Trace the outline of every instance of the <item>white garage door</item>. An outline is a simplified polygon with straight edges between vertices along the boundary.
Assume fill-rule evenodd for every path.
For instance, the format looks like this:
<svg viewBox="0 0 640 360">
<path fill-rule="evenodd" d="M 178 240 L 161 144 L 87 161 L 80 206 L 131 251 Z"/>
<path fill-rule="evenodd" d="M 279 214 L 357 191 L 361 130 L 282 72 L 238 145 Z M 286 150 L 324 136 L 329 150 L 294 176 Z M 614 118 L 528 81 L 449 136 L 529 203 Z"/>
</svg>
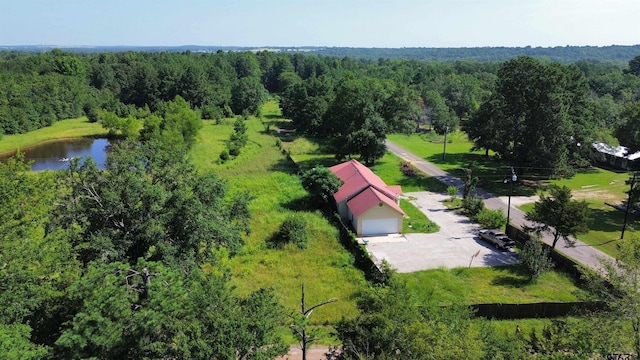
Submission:
<svg viewBox="0 0 640 360">
<path fill-rule="evenodd" d="M 396 233 L 398 232 L 398 218 L 389 218 L 387 219 L 379 219 L 363 220 L 362 225 L 362 235 L 376 235 Z"/>
</svg>

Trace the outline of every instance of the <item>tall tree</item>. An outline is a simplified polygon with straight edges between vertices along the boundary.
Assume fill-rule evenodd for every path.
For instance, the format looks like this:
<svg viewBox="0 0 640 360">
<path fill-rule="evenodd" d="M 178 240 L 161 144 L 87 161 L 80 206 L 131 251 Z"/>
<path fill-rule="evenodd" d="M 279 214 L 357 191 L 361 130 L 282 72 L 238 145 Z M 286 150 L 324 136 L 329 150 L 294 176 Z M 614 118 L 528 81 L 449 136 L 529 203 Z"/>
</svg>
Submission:
<svg viewBox="0 0 640 360">
<path fill-rule="evenodd" d="M 174 100 L 167 103 L 160 109 L 159 116 L 151 116 L 145 119 L 144 126 L 141 132 L 141 137 L 143 141 L 154 139 L 166 143 L 170 143 L 174 146 L 179 147 L 191 148 L 196 142 L 199 131 L 202 127 L 202 120 L 199 112 L 191 109 L 190 104 L 178 95 Z"/>
<path fill-rule="evenodd" d="M 275 300 L 272 291 L 260 290 L 244 298 L 237 298 L 232 295 L 225 275 L 219 275 L 214 272 L 207 274 L 197 267 L 186 272 L 157 263 L 141 261 L 133 265 L 117 262 L 109 264 L 91 263 L 85 274 L 69 289 L 70 300 L 79 303 L 79 310 L 64 328 L 62 334 L 56 343 L 57 356 L 64 358 L 140 359 L 161 358 L 209 359 L 213 358 L 240 359 L 268 359 L 285 354 L 288 348 L 276 333 L 285 311 Z"/>
<path fill-rule="evenodd" d="M 590 117 L 585 112 L 586 107 L 585 102 L 588 86 L 583 75 L 576 66 L 565 66 L 555 63 L 546 64 L 529 57 L 519 57 L 504 64 L 499 71 L 495 92 L 489 100 L 480 107 L 480 112 L 470 128 L 479 129 L 482 125 L 489 127 L 485 132 L 474 131 L 472 135 L 477 147 L 495 146 L 492 150 L 513 162 L 523 163 L 532 168 L 545 169 L 555 175 L 566 175 L 572 172 L 571 159 L 580 154 L 577 143 L 590 143 Z M 497 146 L 498 142 L 489 139 L 498 139 L 501 132 L 507 133 L 501 141 L 507 145 Z"/>
<path fill-rule="evenodd" d="M 260 79 L 255 77 L 245 77 L 239 79 L 235 86 L 232 88 L 231 95 L 231 108 L 235 114 L 242 114 L 246 113 L 251 114 L 257 114 L 259 107 L 266 101 L 268 93 L 260 81 Z"/>
<path fill-rule="evenodd" d="M 534 208 L 526 214 L 527 220 L 532 221 L 535 225 L 530 229 L 538 233 L 549 232 L 553 237 L 552 249 L 556 247 L 557 241 L 561 238 L 570 246 L 574 245 L 569 236 L 575 236 L 589 231 L 588 223 L 590 219 L 590 210 L 586 201 L 580 201 L 572 199 L 571 189 L 566 186 L 551 185 L 549 189 L 549 195 L 541 194 L 539 200 L 534 204 Z"/>
<path fill-rule="evenodd" d="M 620 116 L 624 124 L 616 130 L 616 136 L 622 145 L 628 147 L 628 153 L 632 154 L 639 150 L 640 150 L 640 102 L 627 103 L 620 115 Z"/>
</svg>

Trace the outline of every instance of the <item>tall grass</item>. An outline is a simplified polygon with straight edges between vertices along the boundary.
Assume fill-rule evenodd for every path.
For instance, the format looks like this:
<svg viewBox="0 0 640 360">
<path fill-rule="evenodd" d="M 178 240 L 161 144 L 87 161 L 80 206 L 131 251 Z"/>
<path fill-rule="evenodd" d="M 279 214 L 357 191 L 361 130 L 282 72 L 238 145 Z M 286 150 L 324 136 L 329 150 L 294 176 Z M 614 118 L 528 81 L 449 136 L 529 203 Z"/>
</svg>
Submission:
<svg viewBox="0 0 640 360">
<path fill-rule="evenodd" d="M 246 245 L 240 254 L 229 260 L 228 264 L 233 274 L 232 283 L 240 295 L 264 287 L 273 288 L 285 306 L 292 311 L 299 309 L 301 284 L 305 283 L 307 299 L 309 303 L 335 298 L 340 300 L 317 310 L 311 318 L 313 324 L 333 323 L 345 316 L 354 316 L 357 312 L 352 296 L 367 283 L 362 273 L 353 266 L 353 257 L 339 244 L 337 231 L 318 210 L 306 201 L 306 194 L 297 175 L 298 169 L 277 146 L 273 132 L 267 131 L 267 126 L 278 119 L 272 113 L 270 118 L 250 118 L 246 121 L 249 140 L 246 146 L 242 148 L 239 156 L 222 164 L 217 161 L 219 153 L 226 147 L 226 141 L 233 130 L 230 124 L 215 125 L 207 122 L 202 131 L 199 142 L 192 151 L 192 156 L 197 167 L 203 170 L 213 170 L 229 182 L 232 192 L 247 191 L 255 198 L 251 203 L 251 234 L 246 237 Z M 266 241 L 277 233 L 279 227 L 286 217 L 293 214 L 305 219 L 310 237 L 307 248 L 303 250 L 288 246 L 281 250 L 267 248 Z M 269 115 L 269 111 L 263 110 L 262 115 Z"/>
</svg>

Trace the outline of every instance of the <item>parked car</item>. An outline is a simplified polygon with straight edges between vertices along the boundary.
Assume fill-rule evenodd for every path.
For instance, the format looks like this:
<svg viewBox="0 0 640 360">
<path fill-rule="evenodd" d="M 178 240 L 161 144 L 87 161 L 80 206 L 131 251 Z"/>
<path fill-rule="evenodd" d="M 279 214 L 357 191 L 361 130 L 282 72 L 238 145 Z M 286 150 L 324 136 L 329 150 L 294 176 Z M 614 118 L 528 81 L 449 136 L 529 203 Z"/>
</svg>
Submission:
<svg viewBox="0 0 640 360">
<path fill-rule="evenodd" d="M 478 236 L 482 239 L 493 245 L 498 249 L 503 250 L 508 250 L 512 248 L 515 244 L 515 242 L 502 232 L 498 230 L 494 229 L 482 229 L 478 231 Z"/>
</svg>

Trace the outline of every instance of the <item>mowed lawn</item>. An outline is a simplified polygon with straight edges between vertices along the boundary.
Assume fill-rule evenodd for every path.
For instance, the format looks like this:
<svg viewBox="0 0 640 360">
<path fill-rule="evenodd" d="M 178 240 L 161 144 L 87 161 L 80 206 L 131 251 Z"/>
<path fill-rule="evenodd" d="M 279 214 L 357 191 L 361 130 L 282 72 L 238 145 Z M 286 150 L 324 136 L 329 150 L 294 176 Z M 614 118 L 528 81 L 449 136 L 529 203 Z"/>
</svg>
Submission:
<svg viewBox="0 0 640 360">
<path fill-rule="evenodd" d="M 629 179 L 629 173 L 615 172 L 595 167 L 582 171 L 567 179 L 546 179 L 525 174 L 519 176 L 520 180 L 531 180 L 537 183 L 538 187 L 532 186 L 516 185 L 513 189 L 513 196 L 531 196 L 534 202 L 548 184 L 571 187 L 574 198 L 587 201 L 592 211 L 589 233 L 577 236 L 580 240 L 615 257 L 625 214 L 606 204 L 618 204 L 627 197 L 625 192 L 630 187 L 624 183 Z M 447 144 L 446 157 L 442 160 L 443 148 L 442 137 L 432 135 L 418 134 L 408 135 L 392 134 L 388 136 L 390 140 L 421 157 L 458 176 L 462 174 L 461 169 L 469 164 L 473 164 L 473 174 L 480 178 L 479 186 L 498 196 L 507 196 L 509 188 L 500 182 L 509 167 L 484 156 L 484 152 L 471 151 L 472 145 L 460 131 L 447 136 L 452 142 Z M 629 216 L 626 236 L 639 236 L 637 228 L 640 224 L 639 217 Z M 524 211 L 532 210 L 533 204 L 527 204 L 519 207 Z"/>
<path fill-rule="evenodd" d="M 523 303 L 546 302 L 565 302 L 576 301 L 583 297 L 587 294 L 578 287 L 570 277 L 563 273 L 554 271 L 543 274 L 535 283 L 531 283 L 525 273 L 520 266 L 513 266 L 473 268 L 444 269 L 444 268 L 398 275 L 405 280 L 420 302 L 441 305 L 490 303 Z"/>
</svg>

